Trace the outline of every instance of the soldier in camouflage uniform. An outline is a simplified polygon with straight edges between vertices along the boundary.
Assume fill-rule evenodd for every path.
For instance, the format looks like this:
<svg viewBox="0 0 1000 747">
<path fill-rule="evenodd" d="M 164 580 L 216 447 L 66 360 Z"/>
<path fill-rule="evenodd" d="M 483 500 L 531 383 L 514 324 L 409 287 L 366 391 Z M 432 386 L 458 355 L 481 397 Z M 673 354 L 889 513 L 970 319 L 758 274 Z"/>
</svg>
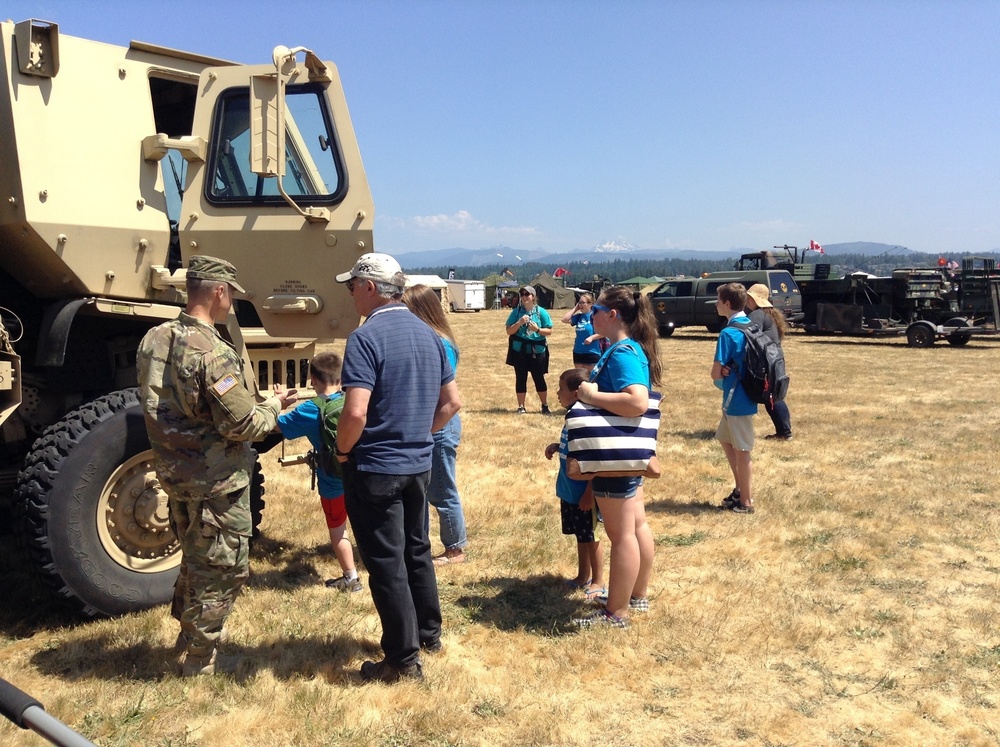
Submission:
<svg viewBox="0 0 1000 747">
<path fill-rule="evenodd" d="M 137 362 L 146 427 L 155 457 L 157 475 L 168 497 L 170 522 L 182 550 L 182 563 L 173 598 L 172 615 L 180 621 L 181 675 L 214 673 L 217 648 L 224 624 L 248 575 L 248 542 L 252 530 L 249 497 L 253 457 L 249 443 L 274 429 L 278 413 L 295 398 L 295 390 L 281 391 L 258 405 L 245 386 L 240 355 L 218 332 L 213 324 L 223 322 L 230 312 L 233 291 L 244 292 L 236 282 L 236 269 L 224 260 L 197 255 L 190 260 L 186 283 L 189 303 L 177 319 L 150 330 L 139 345 Z"/>
</svg>

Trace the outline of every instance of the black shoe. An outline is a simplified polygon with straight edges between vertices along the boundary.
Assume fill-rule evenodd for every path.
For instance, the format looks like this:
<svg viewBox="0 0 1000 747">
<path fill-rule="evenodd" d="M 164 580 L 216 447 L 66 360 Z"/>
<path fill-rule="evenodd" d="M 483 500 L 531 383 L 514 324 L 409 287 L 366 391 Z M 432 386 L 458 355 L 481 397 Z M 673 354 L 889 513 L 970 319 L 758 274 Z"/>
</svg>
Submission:
<svg viewBox="0 0 1000 747">
<path fill-rule="evenodd" d="M 786 441 L 794 439 L 792 433 L 784 434 L 776 434 L 778 433 L 765 436 L 765 440 L 782 440 Z"/>
<path fill-rule="evenodd" d="M 739 489 L 734 489 L 730 494 L 723 499 L 721 504 L 719 507 L 720 510 L 733 510 L 736 506 L 740 505 L 740 493 Z"/>
<path fill-rule="evenodd" d="M 442 649 L 442 644 L 440 638 L 436 638 L 431 640 L 425 641 L 420 644 L 422 650 L 430 654 L 434 654 L 439 653 Z"/>
<path fill-rule="evenodd" d="M 423 680 L 422 668 L 419 662 L 401 668 L 388 664 L 384 659 L 378 662 L 366 661 L 361 665 L 360 674 L 363 681 L 378 681 L 387 684 L 392 684 L 404 679 Z"/>
<path fill-rule="evenodd" d="M 549 415 L 552 413 L 547 405 L 542 405 L 541 408 L 541 414 L 545 415 Z"/>
</svg>

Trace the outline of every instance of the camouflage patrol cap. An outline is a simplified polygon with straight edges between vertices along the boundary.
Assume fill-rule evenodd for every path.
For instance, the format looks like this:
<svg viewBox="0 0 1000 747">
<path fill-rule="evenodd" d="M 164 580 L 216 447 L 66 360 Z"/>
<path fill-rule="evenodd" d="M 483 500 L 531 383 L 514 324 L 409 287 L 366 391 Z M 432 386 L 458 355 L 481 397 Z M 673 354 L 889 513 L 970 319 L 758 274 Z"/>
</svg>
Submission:
<svg viewBox="0 0 1000 747">
<path fill-rule="evenodd" d="M 236 268 L 229 262 L 218 258 L 205 255 L 191 256 L 186 275 L 188 277 L 205 280 L 227 282 L 236 292 L 245 293 L 244 289 L 236 281 Z"/>
</svg>

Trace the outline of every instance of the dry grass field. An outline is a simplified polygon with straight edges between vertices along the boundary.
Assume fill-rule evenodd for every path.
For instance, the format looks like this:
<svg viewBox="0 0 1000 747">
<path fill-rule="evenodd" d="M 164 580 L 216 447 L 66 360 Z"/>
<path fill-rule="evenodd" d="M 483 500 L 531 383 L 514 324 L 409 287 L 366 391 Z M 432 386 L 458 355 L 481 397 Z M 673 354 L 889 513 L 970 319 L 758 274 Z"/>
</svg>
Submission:
<svg viewBox="0 0 1000 747">
<path fill-rule="evenodd" d="M 715 338 L 702 330 L 682 330 L 660 344 L 666 375 L 660 443 L 664 477 L 647 483 L 647 511 L 657 545 L 650 610 L 625 631 L 575 631 L 568 621 L 585 606 L 561 581 L 575 573 L 575 541 L 560 534 L 554 463 L 543 459 L 544 446 L 558 438 L 562 418 L 541 416 L 530 392 L 527 417 L 514 415 L 513 371 L 504 365 L 504 312 L 451 315 L 463 351 L 458 379 L 464 402 L 459 475 L 470 535 L 469 562 L 438 570 L 445 625 L 444 652 L 424 659 L 425 683 L 362 685 L 356 673 L 361 662 L 378 654 L 379 625 L 368 594 L 331 593 L 321 582 L 336 571 L 318 504 L 304 468 L 279 469 L 275 451 L 265 457 L 268 509 L 252 562 L 253 577 L 230 622 L 232 637 L 222 662 L 231 673 L 185 681 L 172 675 L 170 649 L 177 631 L 165 607 L 117 619 L 85 622 L 28 607 L 21 596 L 6 597 L 0 617 L 0 674 L 43 701 L 50 712 L 101 745 L 313 745 L 469 747 L 483 745 L 670 745 L 809 746 L 1000 745 L 1000 459 L 998 439 L 1000 339 L 977 338 L 964 348 L 907 349 L 904 340 L 792 336 L 784 344 L 792 381 L 789 397 L 795 440 L 763 441 L 771 423 L 761 411 L 754 454 L 756 515 L 738 516 L 715 509 L 732 484 L 722 452 L 713 438 L 721 398 L 708 376 Z M 549 379 L 554 401 L 557 374 L 570 364 L 572 329 L 557 324 Z M 0 722 L 0 745 L 38 745 L 42 739 Z"/>
</svg>

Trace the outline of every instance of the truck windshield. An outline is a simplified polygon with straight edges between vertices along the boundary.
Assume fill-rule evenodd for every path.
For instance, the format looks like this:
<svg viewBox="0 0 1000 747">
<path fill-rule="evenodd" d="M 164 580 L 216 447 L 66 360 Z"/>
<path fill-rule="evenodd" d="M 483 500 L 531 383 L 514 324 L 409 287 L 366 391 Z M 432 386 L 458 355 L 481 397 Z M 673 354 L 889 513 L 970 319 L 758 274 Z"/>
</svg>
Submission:
<svg viewBox="0 0 1000 747">
<path fill-rule="evenodd" d="M 286 192 L 297 202 L 304 204 L 321 204 L 335 202 L 343 196 L 344 179 L 342 161 L 333 128 L 326 116 L 322 89 L 317 86 L 290 86 L 286 92 L 285 176 L 282 183 Z M 208 197 L 211 202 L 236 205 L 282 202 L 276 179 L 260 177 L 250 170 L 249 92 L 245 89 L 239 89 L 220 98 L 215 115 L 209 165 L 213 177 L 208 184 Z"/>
</svg>

